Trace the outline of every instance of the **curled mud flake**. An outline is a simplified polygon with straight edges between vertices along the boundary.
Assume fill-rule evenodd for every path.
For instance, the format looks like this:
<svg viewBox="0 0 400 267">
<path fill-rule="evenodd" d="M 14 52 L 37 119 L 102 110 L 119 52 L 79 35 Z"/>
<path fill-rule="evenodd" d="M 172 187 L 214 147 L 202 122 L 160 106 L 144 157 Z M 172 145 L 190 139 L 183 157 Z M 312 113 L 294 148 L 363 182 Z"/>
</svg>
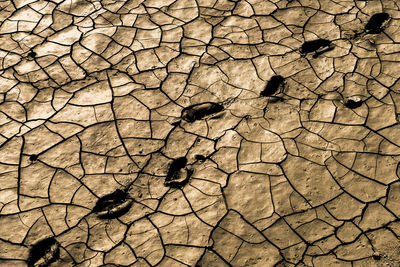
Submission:
<svg viewBox="0 0 400 267">
<path fill-rule="evenodd" d="M 224 109 L 224 106 L 220 104 L 212 102 L 207 102 L 203 103 L 192 105 L 183 109 L 181 115 L 182 119 L 188 122 L 193 122 L 197 120 L 200 120 L 206 116 L 220 112 Z"/>
<path fill-rule="evenodd" d="M 48 266 L 59 258 L 60 246 L 58 242 L 52 237 L 50 237 L 42 240 L 33 245 L 30 251 L 28 261 L 27 263 L 28 267 L 44 267 Z"/>
<path fill-rule="evenodd" d="M 33 155 L 30 155 L 29 160 L 32 161 L 36 161 L 38 159 L 38 155 L 35 154 L 31 154 Z"/>
<path fill-rule="evenodd" d="M 333 49 L 333 46 L 331 41 L 326 39 L 316 39 L 318 40 L 308 41 L 304 42 L 300 49 L 301 54 L 305 54 L 315 52 L 314 58 L 321 54 Z"/>
<path fill-rule="evenodd" d="M 261 93 L 261 96 L 270 96 L 277 92 L 278 89 L 283 85 L 285 80 L 282 76 L 278 75 L 274 75 L 276 76 L 272 76 L 270 80 L 268 82 L 265 88 Z"/>
<path fill-rule="evenodd" d="M 377 34 L 383 31 L 385 29 L 384 28 L 389 21 L 390 17 L 388 13 L 379 13 L 372 15 L 372 16 L 366 25 L 365 28 L 366 33 L 371 34 Z"/>
<path fill-rule="evenodd" d="M 185 157 L 181 157 L 176 159 L 171 163 L 165 181 L 165 186 L 168 186 L 174 188 L 180 188 L 187 184 L 193 171 L 193 170 L 186 168 L 187 160 Z"/>
<path fill-rule="evenodd" d="M 363 103 L 361 98 L 359 97 L 352 97 L 348 99 L 347 100 L 344 105 L 348 108 L 353 109 L 360 107 L 362 104 Z"/>
<path fill-rule="evenodd" d="M 127 193 L 119 189 L 118 189 L 112 193 L 102 197 L 98 200 L 94 208 L 93 207 L 93 212 L 95 212 L 99 218 L 106 219 L 111 219 L 119 217 L 123 215 L 128 212 L 133 202 L 133 198 L 132 200 Z"/>
</svg>

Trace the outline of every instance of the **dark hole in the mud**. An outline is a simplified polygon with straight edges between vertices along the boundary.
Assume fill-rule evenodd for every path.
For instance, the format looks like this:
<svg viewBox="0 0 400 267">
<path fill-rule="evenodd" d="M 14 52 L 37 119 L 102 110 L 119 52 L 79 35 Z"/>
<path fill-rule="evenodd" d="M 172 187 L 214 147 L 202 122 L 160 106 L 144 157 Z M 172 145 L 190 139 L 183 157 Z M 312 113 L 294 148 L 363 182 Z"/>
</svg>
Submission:
<svg viewBox="0 0 400 267">
<path fill-rule="evenodd" d="M 365 27 L 366 32 L 370 34 L 377 34 L 383 31 L 383 25 L 389 18 L 390 17 L 388 13 L 378 13 L 373 15 L 372 15 Z"/>
<path fill-rule="evenodd" d="M 187 159 L 185 157 L 181 157 L 176 159 L 171 163 L 165 181 L 164 185 L 174 188 L 180 188 L 187 184 L 191 175 L 194 171 L 186 168 L 185 167 L 187 163 Z"/>
<path fill-rule="evenodd" d="M 53 237 L 49 237 L 40 241 L 33 245 L 31 249 L 30 248 L 29 256 L 27 262 L 28 267 L 34 267 L 32 266 L 43 267 L 48 266 L 53 262 L 55 262 L 59 257 L 60 248 L 59 250 L 59 244 Z"/>
<path fill-rule="evenodd" d="M 35 154 L 31 154 L 33 155 L 30 155 L 29 160 L 32 161 L 36 161 L 38 159 L 38 155 Z"/>
<path fill-rule="evenodd" d="M 302 46 L 301 47 L 300 52 L 304 54 L 315 52 L 319 49 L 322 48 L 326 47 L 329 49 L 330 44 L 331 46 L 331 41 L 326 39 L 316 39 L 318 40 L 308 41 L 304 42 Z"/>
<path fill-rule="evenodd" d="M 350 99 L 346 101 L 345 105 L 347 108 L 354 109 L 360 107 L 362 104 L 362 100 L 360 99 Z"/>
<path fill-rule="evenodd" d="M 104 196 L 99 199 L 92 211 L 95 212 L 99 218 L 110 219 L 116 218 L 121 216 L 128 212 L 132 204 L 132 200 L 129 196 L 127 192 L 118 189 L 110 194 Z"/>
<path fill-rule="evenodd" d="M 204 103 L 203 103 L 192 105 L 183 109 L 182 111 L 181 118 L 188 122 L 193 122 L 201 119 L 208 115 L 209 115 L 220 112 L 225 108 L 220 104 L 212 102 L 206 102 Z"/>
<path fill-rule="evenodd" d="M 195 156 L 196 161 L 197 160 L 203 161 L 207 158 L 202 155 L 198 154 L 196 155 Z"/>
<path fill-rule="evenodd" d="M 265 88 L 261 93 L 261 96 L 270 96 L 274 94 L 284 82 L 284 78 L 283 77 L 279 75 L 276 75 L 272 77 L 271 78 L 268 82 Z"/>
<path fill-rule="evenodd" d="M 35 53 L 37 52 L 31 51 L 28 53 L 28 57 L 33 58 L 35 58 L 37 54 Z"/>
<path fill-rule="evenodd" d="M 374 254 L 373 257 L 374 260 L 381 260 L 381 256 L 377 254 Z"/>
</svg>

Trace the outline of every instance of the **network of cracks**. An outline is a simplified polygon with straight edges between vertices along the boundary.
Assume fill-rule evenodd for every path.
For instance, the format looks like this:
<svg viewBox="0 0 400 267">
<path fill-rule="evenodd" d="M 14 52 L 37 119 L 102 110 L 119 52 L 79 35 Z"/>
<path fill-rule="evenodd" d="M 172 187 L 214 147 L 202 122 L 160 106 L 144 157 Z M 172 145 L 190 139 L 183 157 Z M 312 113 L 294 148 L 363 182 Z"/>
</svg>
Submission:
<svg viewBox="0 0 400 267">
<path fill-rule="evenodd" d="M 130 0 L 126 1 L 60 0 L 4 0 L 0 4 L 0 266 L 257 266 L 400 266 L 400 43 L 400 3 L 396 0 Z"/>
</svg>

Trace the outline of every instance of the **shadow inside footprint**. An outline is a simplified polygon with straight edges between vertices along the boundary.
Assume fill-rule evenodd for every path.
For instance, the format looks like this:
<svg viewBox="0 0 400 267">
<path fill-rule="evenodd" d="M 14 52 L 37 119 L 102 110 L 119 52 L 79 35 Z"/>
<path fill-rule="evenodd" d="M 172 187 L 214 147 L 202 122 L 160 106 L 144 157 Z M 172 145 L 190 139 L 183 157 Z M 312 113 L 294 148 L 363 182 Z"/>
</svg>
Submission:
<svg viewBox="0 0 400 267">
<path fill-rule="evenodd" d="M 37 242 L 37 243 L 33 245 L 30 251 L 27 263 L 28 267 L 43 267 L 48 266 L 59 258 L 59 251 L 60 253 L 59 247 L 60 247 L 58 242 L 56 241 L 54 237 L 51 237 L 44 239 Z"/>
<path fill-rule="evenodd" d="M 363 102 L 361 99 L 361 98 L 356 97 L 358 98 L 351 98 L 346 101 L 344 105 L 348 108 L 353 109 L 357 108 L 361 106 Z"/>
<path fill-rule="evenodd" d="M 371 34 L 377 34 L 383 31 L 384 29 L 385 24 L 389 21 L 390 17 L 388 13 L 378 13 L 373 15 L 372 15 L 365 27 L 365 29 L 366 33 Z"/>
<path fill-rule="evenodd" d="M 204 102 L 206 103 L 195 104 L 185 108 L 182 110 L 181 117 L 184 120 L 188 122 L 194 122 L 194 121 L 203 119 L 206 116 L 216 113 L 221 112 L 224 108 L 222 104 L 211 102 Z"/>
<path fill-rule="evenodd" d="M 96 204 L 92 211 L 96 213 L 99 218 L 106 219 L 111 219 L 119 217 L 123 215 L 128 212 L 133 202 L 128 193 L 118 189 L 110 194 L 104 196 L 99 199 Z"/>
<path fill-rule="evenodd" d="M 187 184 L 191 175 L 193 172 L 193 170 L 186 168 L 187 160 L 185 157 L 179 157 L 181 158 L 174 159 L 169 168 L 165 181 L 165 186 L 168 186 L 174 188 L 180 188 Z"/>
<path fill-rule="evenodd" d="M 315 52 L 319 54 L 321 54 L 328 51 L 333 49 L 331 41 L 326 39 L 316 39 L 318 40 L 308 41 L 304 42 L 300 49 L 300 52 L 303 54 L 311 53 Z"/>
<path fill-rule="evenodd" d="M 270 96 L 276 93 L 280 86 L 282 86 L 285 80 L 282 76 L 278 75 L 276 75 L 272 77 L 271 78 L 268 82 L 265 88 L 260 94 L 262 96 Z"/>
</svg>

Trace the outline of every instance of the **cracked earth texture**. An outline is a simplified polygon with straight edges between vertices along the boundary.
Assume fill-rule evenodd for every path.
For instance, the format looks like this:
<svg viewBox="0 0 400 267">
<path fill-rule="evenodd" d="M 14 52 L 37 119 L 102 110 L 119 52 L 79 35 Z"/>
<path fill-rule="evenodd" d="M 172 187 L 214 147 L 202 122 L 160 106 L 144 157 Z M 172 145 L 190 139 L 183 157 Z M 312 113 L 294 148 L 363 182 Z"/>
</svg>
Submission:
<svg viewBox="0 0 400 267">
<path fill-rule="evenodd" d="M 216 266 L 354 266 L 400 266 L 400 67 L 400 2 L 396 0 L 240 0 L 131 0 L 127 1 L 59 0 L 2 0 L 0 8 L 0 266 Z"/>
</svg>

